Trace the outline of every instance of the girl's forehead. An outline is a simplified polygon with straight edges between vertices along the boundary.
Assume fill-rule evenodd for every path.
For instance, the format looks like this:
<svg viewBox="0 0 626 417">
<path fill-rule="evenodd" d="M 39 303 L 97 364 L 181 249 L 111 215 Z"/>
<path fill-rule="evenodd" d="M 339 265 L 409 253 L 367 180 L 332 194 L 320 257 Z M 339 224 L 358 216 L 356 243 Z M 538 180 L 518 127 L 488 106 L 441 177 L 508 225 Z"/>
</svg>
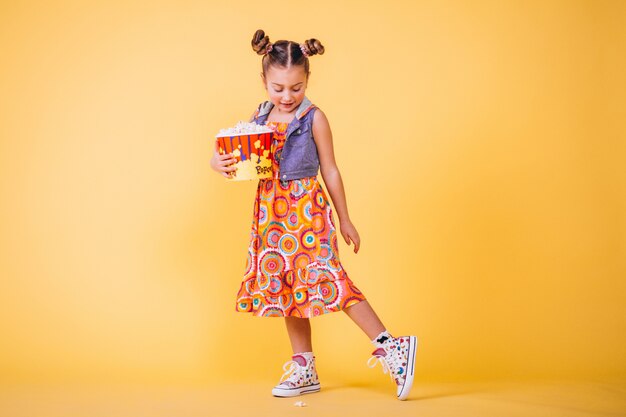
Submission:
<svg viewBox="0 0 626 417">
<path fill-rule="evenodd" d="M 266 78 L 267 82 L 271 83 L 275 83 L 283 85 L 294 85 L 306 81 L 306 74 L 303 66 L 294 66 L 287 68 L 282 67 L 270 66 L 266 73 Z"/>
</svg>

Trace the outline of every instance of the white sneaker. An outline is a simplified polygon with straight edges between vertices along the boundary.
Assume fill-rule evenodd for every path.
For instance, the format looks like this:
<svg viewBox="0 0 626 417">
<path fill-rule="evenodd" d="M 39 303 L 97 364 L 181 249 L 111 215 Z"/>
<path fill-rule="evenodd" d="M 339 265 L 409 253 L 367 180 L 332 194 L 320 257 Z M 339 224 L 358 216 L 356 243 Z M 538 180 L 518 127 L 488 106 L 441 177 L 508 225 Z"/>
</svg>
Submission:
<svg viewBox="0 0 626 417">
<path fill-rule="evenodd" d="M 372 354 L 367 363 L 369 367 L 375 367 L 378 362 L 382 365 L 384 374 L 388 372 L 397 386 L 397 398 L 400 400 L 405 400 L 410 392 L 413 382 L 417 344 L 417 340 L 416 336 L 400 336 L 402 337 L 388 339 L 378 345 L 379 346 Z"/>
<path fill-rule="evenodd" d="M 279 397 L 292 397 L 304 394 L 320 391 L 320 386 L 317 373 L 315 366 L 315 358 L 311 352 L 294 354 L 291 360 L 285 363 L 283 367 L 284 373 L 279 384 L 273 388 L 272 395 Z"/>
</svg>

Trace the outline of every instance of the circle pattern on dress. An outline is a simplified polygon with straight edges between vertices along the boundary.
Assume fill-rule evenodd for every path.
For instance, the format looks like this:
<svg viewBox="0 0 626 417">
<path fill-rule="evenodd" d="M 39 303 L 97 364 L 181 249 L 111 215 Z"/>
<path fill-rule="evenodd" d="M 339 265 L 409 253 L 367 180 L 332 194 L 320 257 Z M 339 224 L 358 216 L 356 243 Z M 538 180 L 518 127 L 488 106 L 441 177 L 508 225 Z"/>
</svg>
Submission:
<svg viewBox="0 0 626 417">
<path fill-rule="evenodd" d="M 267 223 L 268 217 L 268 211 L 266 206 L 262 204 L 261 204 L 258 210 L 258 221 L 259 225 L 263 225 Z"/>
<path fill-rule="evenodd" d="M 270 276 L 268 275 L 263 274 L 258 277 L 257 282 L 258 288 L 261 290 L 265 290 L 269 287 L 270 281 Z"/>
<path fill-rule="evenodd" d="M 326 227 L 323 214 L 319 212 L 316 212 L 312 214 L 311 224 L 313 229 L 316 234 L 321 235 L 325 232 Z"/>
<path fill-rule="evenodd" d="M 310 223 L 312 219 L 312 210 L 311 212 L 312 206 L 310 199 L 300 199 L 297 204 L 297 215 L 300 222 L 306 223 Z"/>
<path fill-rule="evenodd" d="M 284 218 L 289 212 L 289 203 L 286 197 L 283 196 L 279 196 L 275 198 L 274 203 L 274 214 L 279 218 Z"/>
<path fill-rule="evenodd" d="M 272 248 L 276 248 L 278 245 L 280 239 L 284 233 L 285 229 L 283 225 L 274 221 L 264 230 L 263 234 L 262 245 L 263 243 Z"/>
<path fill-rule="evenodd" d="M 297 253 L 294 258 L 294 262 L 293 263 L 295 268 L 299 270 L 304 269 L 310 264 L 314 261 L 313 260 L 311 256 L 306 252 L 301 252 Z"/>
<path fill-rule="evenodd" d="M 318 241 L 316 236 L 312 228 L 308 228 L 303 230 L 301 235 L 300 242 L 302 246 L 306 249 L 311 250 L 315 249 L 317 247 Z"/>
<path fill-rule="evenodd" d="M 283 255 L 277 251 L 273 250 L 268 250 L 261 255 L 259 262 L 259 267 L 261 274 L 259 277 L 259 282 L 267 276 L 272 277 L 281 274 L 285 269 L 286 264 L 285 259 Z M 261 289 L 267 288 L 266 286 Z"/>
<path fill-rule="evenodd" d="M 308 292 L 306 288 L 298 288 L 294 293 L 294 298 L 296 302 L 296 304 L 301 305 L 303 305 L 307 300 L 307 292 Z"/>
<path fill-rule="evenodd" d="M 285 224 L 286 228 L 291 231 L 296 231 L 301 227 L 300 220 L 297 213 L 293 212 L 288 215 Z"/>
<path fill-rule="evenodd" d="M 314 197 L 314 201 L 317 207 L 321 209 L 324 209 L 326 205 L 325 203 L 325 199 L 322 191 L 320 190 L 316 190 L 315 193 Z"/>
<path fill-rule="evenodd" d="M 304 197 L 306 194 L 306 190 L 303 185 L 301 181 L 294 181 L 293 184 L 292 188 L 290 192 L 290 196 L 293 201 L 297 201 Z"/>
<path fill-rule="evenodd" d="M 326 281 L 320 283 L 318 287 L 318 291 L 322 298 L 322 299 L 326 305 L 330 305 L 335 303 L 338 298 L 338 289 L 335 283 L 331 281 Z"/>
<path fill-rule="evenodd" d="M 322 300 L 312 300 L 311 302 L 311 306 L 310 308 L 312 317 L 313 316 L 319 316 L 325 313 L 325 306 Z"/>
<path fill-rule="evenodd" d="M 298 250 L 299 246 L 298 241 L 296 237 L 290 234 L 284 234 L 280 239 L 278 243 L 278 247 L 281 251 L 287 255 L 292 255 Z"/>
<path fill-rule="evenodd" d="M 319 252 L 317 256 L 317 259 L 322 262 L 325 262 L 330 260 L 333 254 L 330 245 L 326 244 L 322 244 L 321 243 Z"/>
<path fill-rule="evenodd" d="M 282 288 L 282 284 L 280 279 L 275 277 L 271 277 L 273 278 L 270 278 L 270 284 L 268 289 L 269 293 L 274 294 L 278 294 L 281 292 Z"/>
</svg>

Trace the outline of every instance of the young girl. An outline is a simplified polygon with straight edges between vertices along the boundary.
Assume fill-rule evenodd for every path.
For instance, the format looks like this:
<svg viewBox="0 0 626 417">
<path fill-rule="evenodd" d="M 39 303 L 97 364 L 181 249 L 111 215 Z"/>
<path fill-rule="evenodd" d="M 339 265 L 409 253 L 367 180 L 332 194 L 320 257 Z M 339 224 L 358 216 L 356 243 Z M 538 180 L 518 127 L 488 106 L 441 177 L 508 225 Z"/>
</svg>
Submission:
<svg viewBox="0 0 626 417">
<path fill-rule="evenodd" d="M 397 398 L 406 399 L 412 386 L 417 340 L 415 336 L 393 337 L 386 329 L 364 296 L 349 278 L 339 259 L 337 236 L 332 210 L 325 192 L 316 177 L 319 169 L 337 211 L 341 235 L 347 244 L 354 244 L 354 252 L 359 253 L 360 237 L 349 216 L 341 176 L 335 160 L 330 127 L 326 115 L 305 96 L 309 74 L 309 56 L 325 53 L 319 40 L 311 39 L 302 44 L 284 40 L 272 43 L 262 30 L 256 30 L 251 43 L 254 51 L 263 56 L 261 78 L 270 98 L 258 106 L 250 121 L 259 124 L 265 124 L 273 130 L 272 151 L 273 178 L 259 179 L 254 207 L 251 235 L 244 277 L 237 295 L 236 310 L 266 317 L 284 317 L 294 355 L 284 366 L 285 372 L 279 384 L 273 388 L 272 395 L 280 397 L 290 397 L 321 390 L 312 350 L 310 317 L 342 310 L 359 326 L 376 347 L 367 365 L 374 367 L 379 361 L 385 373 L 389 372 L 397 386 Z M 211 161 L 211 168 L 228 178 L 235 169 L 232 165 L 235 161 L 232 154 L 220 155 L 216 150 Z"/>
</svg>

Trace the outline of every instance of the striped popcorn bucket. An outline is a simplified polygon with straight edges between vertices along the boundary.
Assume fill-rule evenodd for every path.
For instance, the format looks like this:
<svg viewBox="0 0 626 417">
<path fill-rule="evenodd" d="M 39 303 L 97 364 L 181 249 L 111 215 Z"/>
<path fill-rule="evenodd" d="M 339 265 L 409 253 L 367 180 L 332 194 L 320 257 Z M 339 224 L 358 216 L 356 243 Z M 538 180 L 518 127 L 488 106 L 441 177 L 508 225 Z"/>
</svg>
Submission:
<svg viewBox="0 0 626 417">
<path fill-rule="evenodd" d="M 232 136 L 216 136 L 218 152 L 222 154 L 232 153 L 236 159 L 236 163 L 234 165 L 237 169 L 229 180 L 236 181 L 251 180 L 265 178 L 271 178 L 273 174 L 271 149 L 272 131 L 249 134 L 243 134 Z"/>
</svg>

